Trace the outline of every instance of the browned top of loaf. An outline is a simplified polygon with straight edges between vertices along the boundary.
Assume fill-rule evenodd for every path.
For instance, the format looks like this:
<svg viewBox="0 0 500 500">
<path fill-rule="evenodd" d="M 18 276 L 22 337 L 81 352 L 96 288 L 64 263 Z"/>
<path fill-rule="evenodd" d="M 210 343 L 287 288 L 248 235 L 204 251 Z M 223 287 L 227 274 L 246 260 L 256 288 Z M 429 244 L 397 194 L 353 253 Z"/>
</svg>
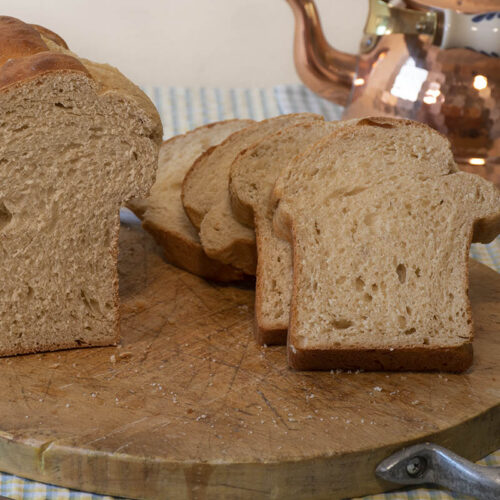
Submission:
<svg viewBox="0 0 500 500">
<path fill-rule="evenodd" d="M 98 95 L 117 92 L 123 97 L 133 102 L 138 108 L 140 119 L 156 143 L 160 145 L 163 132 L 160 116 L 153 104 L 141 90 L 120 73 L 117 69 L 105 64 L 99 64 L 79 57 L 68 50 L 66 42 L 59 36 L 46 28 L 36 25 L 27 24 L 15 18 L 0 15 L 0 92 L 4 92 L 46 74 L 59 74 L 78 73 L 87 77 L 95 84 L 95 88 Z"/>
<path fill-rule="evenodd" d="M 0 91 L 12 85 L 24 82 L 44 73 L 56 71 L 75 71 L 82 72 L 90 76 L 89 72 L 77 58 L 70 55 L 51 51 L 41 37 L 41 33 L 60 46 L 67 48 L 66 44 L 62 38 L 45 28 L 27 24 L 15 18 L 6 16 L 0 16 Z"/>
<path fill-rule="evenodd" d="M 57 34 L 50 30 L 42 26 L 34 24 L 29 25 L 34 28 L 41 34 L 55 43 L 68 50 L 69 50 L 69 48 L 64 39 Z"/>
</svg>

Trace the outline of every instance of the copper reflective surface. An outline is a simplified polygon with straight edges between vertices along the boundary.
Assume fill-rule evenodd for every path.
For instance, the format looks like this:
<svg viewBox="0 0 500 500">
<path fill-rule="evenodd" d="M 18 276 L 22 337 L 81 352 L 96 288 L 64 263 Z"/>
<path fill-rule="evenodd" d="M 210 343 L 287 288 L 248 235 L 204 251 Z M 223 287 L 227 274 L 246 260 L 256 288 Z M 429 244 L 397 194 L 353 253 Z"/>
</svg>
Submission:
<svg viewBox="0 0 500 500">
<path fill-rule="evenodd" d="M 364 35 L 359 56 L 344 54 L 333 49 L 324 38 L 316 9 L 313 0 L 286 0 L 293 8 L 296 22 L 295 43 L 295 62 L 299 75 L 306 85 L 321 96 L 346 106 L 343 118 L 352 118 L 378 115 L 403 117 L 427 123 L 449 138 L 457 161 L 465 169 L 483 175 L 500 185 L 500 58 L 488 56 L 468 49 L 441 49 L 432 43 L 433 37 L 428 35 L 394 34 L 382 36 Z M 406 5 L 425 4 L 456 8 L 459 2 L 464 10 L 480 12 L 492 7 L 489 0 L 412 1 Z M 357 60 L 357 71 L 352 70 Z"/>
<path fill-rule="evenodd" d="M 424 36 L 392 35 L 380 38 L 374 50 L 360 56 L 357 73 L 350 98 L 350 103 L 344 112 L 344 118 L 363 117 L 373 115 L 399 116 L 427 123 L 450 139 L 457 163 L 468 165 L 468 169 L 496 179 L 500 185 L 500 59 L 490 57 L 465 49 L 455 49 L 441 50 L 434 46 L 430 46 Z"/>
<path fill-rule="evenodd" d="M 316 7 L 312 0 L 287 0 L 292 8 L 295 20 L 294 58 L 298 74 L 306 85 L 321 96 L 345 106 L 348 100 L 357 62 L 357 56 L 337 51 L 330 46 L 324 37 Z"/>
</svg>

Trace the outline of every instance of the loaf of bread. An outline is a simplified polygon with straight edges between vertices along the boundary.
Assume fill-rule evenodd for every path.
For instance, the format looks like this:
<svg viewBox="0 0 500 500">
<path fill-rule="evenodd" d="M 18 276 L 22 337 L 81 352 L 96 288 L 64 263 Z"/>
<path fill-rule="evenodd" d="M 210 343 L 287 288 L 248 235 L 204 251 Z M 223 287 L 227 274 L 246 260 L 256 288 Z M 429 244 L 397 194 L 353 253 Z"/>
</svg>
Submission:
<svg viewBox="0 0 500 500">
<path fill-rule="evenodd" d="M 230 166 L 238 153 L 269 134 L 298 122 L 323 119 L 319 115 L 301 113 L 281 116 L 262 121 L 233 134 L 218 146 L 207 151 L 196 160 L 184 179 L 182 191 L 183 205 L 192 223 L 199 229 L 202 246 L 207 255 L 225 264 L 231 265 L 250 275 L 254 275 L 256 271 L 256 252 L 254 231 L 236 221 L 231 212 L 228 190 Z"/>
<path fill-rule="evenodd" d="M 274 223 L 279 233 L 287 236 L 293 247 L 293 290 L 288 337 L 288 357 L 290 366 L 299 369 L 438 370 L 460 372 L 471 365 L 473 328 L 468 294 L 468 255 L 471 240 L 487 242 L 500 232 L 500 192 L 493 184 L 475 175 L 457 171 L 448 141 L 429 127 L 415 122 L 385 118 L 372 118 L 340 129 L 327 136 L 284 169 L 276 183 L 273 196 L 277 204 Z"/>
<path fill-rule="evenodd" d="M 279 173 L 296 156 L 346 122 L 327 122 L 315 120 L 297 124 L 270 135 L 240 153 L 232 164 L 230 172 L 229 189 L 232 212 L 239 222 L 255 229 L 258 256 L 256 280 L 255 315 L 255 334 L 257 342 L 262 345 L 286 344 L 292 286 L 292 258 L 290 244 L 274 234 L 272 227 L 273 212 L 269 202 L 272 190 Z"/>
<path fill-rule="evenodd" d="M 0 273 L 2 285 L 0 293 L 0 356 L 83 346 L 108 345 L 117 341 L 119 332 L 117 257 L 120 206 L 132 197 L 146 197 L 154 180 L 158 151 L 162 135 L 161 121 L 153 105 L 141 91 L 114 68 L 80 59 L 68 50 L 60 37 L 43 28 L 29 25 L 11 17 L 0 17 L 0 209 Z"/>
<path fill-rule="evenodd" d="M 202 248 L 198 232 L 186 215 L 181 200 L 181 188 L 184 177 L 196 158 L 212 147 L 220 143 L 229 135 L 254 123 L 250 120 L 230 120 L 202 126 L 183 135 L 175 136 L 162 144 L 159 155 L 157 176 L 148 198 L 132 200 L 129 206 L 143 222 L 143 227 L 152 234 L 159 245 L 163 248 L 166 258 L 173 264 L 199 276 L 218 281 L 231 281 L 243 279 L 244 273 L 232 266 L 224 264 L 207 256 Z"/>
</svg>

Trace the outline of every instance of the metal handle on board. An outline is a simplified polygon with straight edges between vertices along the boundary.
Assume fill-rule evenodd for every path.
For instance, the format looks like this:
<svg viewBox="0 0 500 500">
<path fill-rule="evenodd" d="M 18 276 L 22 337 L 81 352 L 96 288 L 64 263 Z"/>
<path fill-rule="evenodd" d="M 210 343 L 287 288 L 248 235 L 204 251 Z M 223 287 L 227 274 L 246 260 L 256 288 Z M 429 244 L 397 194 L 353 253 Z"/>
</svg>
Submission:
<svg viewBox="0 0 500 500">
<path fill-rule="evenodd" d="M 403 485 L 433 484 L 444 487 L 455 492 L 472 496 L 480 500 L 500 500 L 500 467 L 484 466 L 477 465 L 440 446 L 430 443 L 415 445 L 401 450 L 384 460 L 377 466 L 376 473 L 378 477 L 388 481 Z"/>
</svg>

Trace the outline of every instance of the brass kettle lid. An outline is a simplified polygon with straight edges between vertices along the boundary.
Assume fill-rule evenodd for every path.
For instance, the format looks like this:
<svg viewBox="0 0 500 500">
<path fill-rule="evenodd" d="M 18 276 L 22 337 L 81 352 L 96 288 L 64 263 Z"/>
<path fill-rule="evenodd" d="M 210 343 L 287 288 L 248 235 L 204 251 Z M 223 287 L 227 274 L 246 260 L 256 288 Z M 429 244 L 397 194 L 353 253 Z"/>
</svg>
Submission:
<svg viewBox="0 0 500 500">
<path fill-rule="evenodd" d="M 499 10 L 499 0 L 405 0 L 409 7 L 410 6 L 430 8 L 451 9 L 467 13 L 476 13 L 494 11 Z"/>
</svg>

